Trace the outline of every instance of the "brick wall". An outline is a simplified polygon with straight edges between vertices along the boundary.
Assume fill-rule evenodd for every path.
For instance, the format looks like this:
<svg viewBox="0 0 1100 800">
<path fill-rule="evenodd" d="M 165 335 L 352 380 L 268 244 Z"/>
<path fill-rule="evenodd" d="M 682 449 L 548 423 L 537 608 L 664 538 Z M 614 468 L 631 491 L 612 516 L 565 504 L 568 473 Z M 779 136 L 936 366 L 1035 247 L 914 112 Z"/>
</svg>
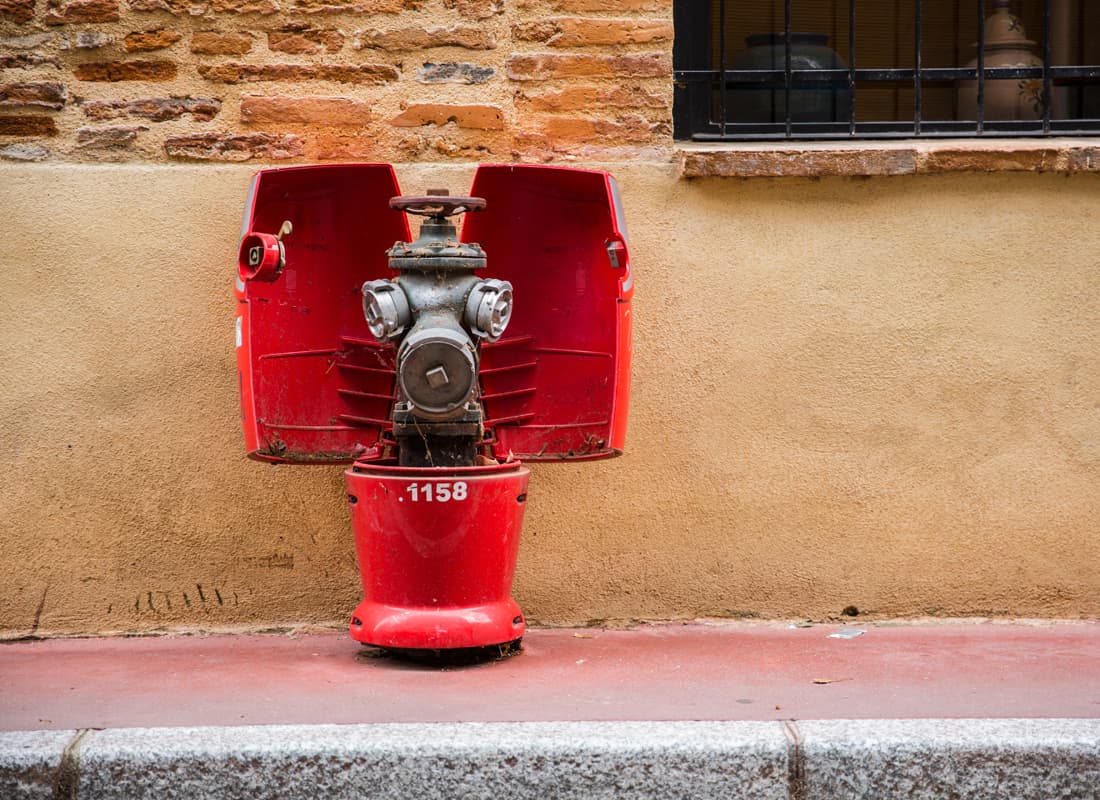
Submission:
<svg viewBox="0 0 1100 800">
<path fill-rule="evenodd" d="M 671 138 L 671 0 L 0 0 L 0 157 L 10 160 L 280 162 L 337 160 L 420 161 L 537 161 L 574 158 L 609 161 L 669 157 Z"/>
</svg>

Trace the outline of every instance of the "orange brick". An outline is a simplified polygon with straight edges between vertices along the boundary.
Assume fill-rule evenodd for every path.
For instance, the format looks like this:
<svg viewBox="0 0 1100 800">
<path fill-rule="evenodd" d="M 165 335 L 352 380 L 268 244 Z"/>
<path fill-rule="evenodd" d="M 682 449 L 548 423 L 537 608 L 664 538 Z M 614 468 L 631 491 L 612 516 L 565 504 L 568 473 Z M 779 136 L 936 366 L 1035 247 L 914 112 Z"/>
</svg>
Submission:
<svg viewBox="0 0 1100 800">
<path fill-rule="evenodd" d="M 230 62 L 216 65 L 202 64 L 197 67 L 200 75 L 208 80 L 230 84 L 273 81 L 323 80 L 343 83 L 364 84 L 379 84 L 397 80 L 399 76 L 398 69 L 389 65 L 368 64 L 360 65 L 325 64 L 273 64 L 261 65 Z"/>
<path fill-rule="evenodd" d="M 510 27 L 513 40 L 524 41 L 546 42 L 560 31 L 554 20 L 535 20 L 515 23 Z"/>
<path fill-rule="evenodd" d="M 619 86 L 607 87 L 589 86 L 570 86 L 561 90 L 530 95 L 520 94 L 516 97 L 517 104 L 528 105 L 534 110 L 555 112 L 604 108 L 638 108 L 667 109 L 671 107 L 671 93 L 666 94 L 651 92 L 639 87 L 625 87 Z"/>
<path fill-rule="evenodd" d="M 456 10 L 461 16 L 479 20 L 488 19 L 502 12 L 504 8 L 503 0 L 444 0 L 444 6 L 449 9 Z"/>
<path fill-rule="evenodd" d="M 276 14 L 280 9 L 278 3 L 273 0 L 209 0 L 210 10 L 219 13 L 253 14 L 266 15 Z M 176 0 L 168 0 L 168 2 L 176 2 Z M 182 0 L 185 4 L 187 0 Z"/>
<path fill-rule="evenodd" d="M 127 52 L 141 52 L 158 50 L 169 47 L 182 38 L 182 34 L 171 30 L 158 29 L 147 31 L 136 31 L 129 34 L 123 39 L 123 49 Z"/>
<path fill-rule="evenodd" d="M 670 76 L 672 67 L 670 56 L 662 52 L 633 55 L 591 55 L 523 54 L 510 56 L 506 62 L 506 73 L 511 80 L 528 81 L 580 77 L 630 78 Z"/>
<path fill-rule="evenodd" d="M 247 33 L 239 32 L 223 33 L 211 31 L 193 33 L 191 43 L 191 52 L 196 54 L 211 55 L 239 55 L 249 52 L 252 47 L 252 36 Z"/>
<path fill-rule="evenodd" d="M 631 14 L 649 12 L 661 12 L 670 13 L 672 5 L 668 0 L 551 0 L 551 7 L 558 11 L 563 11 L 568 13 L 585 12 L 595 12 L 611 14 Z"/>
<path fill-rule="evenodd" d="M 18 23 L 26 22 L 33 18 L 34 14 L 34 10 L 35 0 L 0 0 L 0 19 L 3 19 Z"/>
<path fill-rule="evenodd" d="M 177 16 L 195 16 L 204 13 L 208 10 L 208 0 L 127 0 L 127 5 L 131 11 L 144 12 L 153 12 L 162 11 Z"/>
<path fill-rule="evenodd" d="M 610 46 L 629 44 L 644 44 L 671 41 L 673 37 L 672 23 L 668 21 L 648 19 L 560 18 L 532 23 L 520 23 L 513 27 L 513 36 L 522 40 L 539 41 L 553 47 Z"/>
<path fill-rule="evenodd" d="M 8 115 L 0 116 L 0 136 L 54 136 L 58 133 L 56 123 L 53 117 L 34 115 Z"/>
<path fill-rule="evenodd" d="M 373 117 L 370 104 L 349 97 L 331 96 L 298 97 L 257 95 L 244 95 L 241 99 L 241 119 L 245 124 L 274 125 L 288 123 L 317 125 L 331 127 L 358 127 L 369 123 Z"/>
<path fill-rule="evenodd" d="M 62 7 L 49 11 L 43 21 L 48 25 L 61 25 L 75 23 L 90 23 L 113 22 L 119 20 L 119 10 L 117 0 L 73 0 Z"/>
<path fill-rule="evenodd" d="M 355 45 L 358 50 L 365 48 L 401 52 L 448 46 L 452 46 L 475 50 L 484 50 L 496 48 L 496 41 L 485 28 L 463 25 L 430 28 L 409 27 L 385 31 L 362 31 L 357 38 Z"/>
<path fill-rule="evenodd" d="M 60 67 L 60 60 L 55 56 L 47 56 L 36 53 L 18 54 L 10 54 L 0 53 L 0 69 L 28 69 L 37 66 L 46 65 L 54 67 Z"/>
<path fill-rule="evenodd" d="M 221 101 L 215 98 L 195 98 L 189 96 L 179 97 L 142 98 L 133 100 L 88 101 L 83 106 L 84 115 L 91 119 L 104 120 L 130 116 L 143 118 L 158 122 L 178 119 L 185 115 L 190 115 L 194 121 L 209 121 L 217 115 L 221 108 Z"/>
<path fill-rule="evenodd" d="M 390 120 L 390 124 L 399 127 L 413 127 L 427 125 L 443 126 L 451 122 L 461 128 L 470 128 L 484 130 L 501 130 L 504 126 L 503 111 L 496 106 L 476 105 L 412 104 L 400 114 Z"/>
<path fill-rule="evenodd" d="M 0 84 L 0 107 L 11 108 L 29 108 L 33 107 L 59 110 L 63 108 L 67 99 L 67 94 L 65 88 L 61 83 L 53 82 L 28 82 L 24 83 L 14 83 Z"/>
<path fill-rule="evenodd" d="M 323 52 L 333 53 L 339 51 L 344 43 L 344 36 L 339 31 L 332 29 L 318 29 L 296 26 L 285 28 L 280 31 L 269 31 L 268 36 L 268 46 L 271 51 L 299 54 L 313 54 Z"/>
<path fill-rule="evenodd" d="M 166 61 L 136 61 L 120 61 L 80 64 L 73 69 L 74 77 L 82 81 L 105 81 L 109 82 L 128 81 L 166 81 L 174 79 L 177 73 L 177 65 Z"/>
<path fill-rule="evenodd" d="M 76 141 L 82 148 L 99 149 L 114 149 L 128 147 L 137 137 L 138 133 L 149 130 L 146 126 L 139 126 L 95 127 L 83 126 L 76 131 Z"/>
<path fill-rule="evenodd" d="M 257 133 L 240 135 L 213 132 L 208 133 L 170 137 L 164 143 L 165 152 L 170 156 L 185 159 L 227 161 L 236 162 L 259 158 L 270 160 L 284 160 L 301 156 L 304 151 L 303 142 L 296 136 L 285 134 Z"/>
<path fill-rule="evenodd" d="M 369 14 L 398 14 L 404 11 L 417 10 L 426 0 L 292 0 L 286 3 L 285 9 L 308 14 L 325 14 L 346 13 Z M 218 0 L 225 2 L 238 2 L 241 0 Z"/>
</svg>

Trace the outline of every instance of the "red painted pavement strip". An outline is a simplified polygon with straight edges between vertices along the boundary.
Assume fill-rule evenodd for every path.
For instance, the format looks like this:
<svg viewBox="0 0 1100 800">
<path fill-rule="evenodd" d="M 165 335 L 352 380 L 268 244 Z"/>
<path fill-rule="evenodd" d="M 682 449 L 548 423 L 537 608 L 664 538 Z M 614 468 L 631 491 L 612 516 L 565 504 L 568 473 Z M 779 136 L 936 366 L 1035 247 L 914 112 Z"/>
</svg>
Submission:
<svg viewBox="0 0 1100 800">
<path fill-rule="evenodd" d="M 830 624 L 794 630 L 777 624 L 651 625 L 628 631 L 589 629 L 536 629 L 529 631 L 522 655 L 493 663 L 439 670 L 376 657 L 341 633 L 53 640 L 0 644 L 0 729 L 12 730 L 213 725 L 455 721 L 653 720 L 745 720 L 857 718 L 1100 717 L 1100 622 L 1029 624 L 851 625 L 867 632 L 856 639 L 828 638 L 841 627 Z"/>
</svg>

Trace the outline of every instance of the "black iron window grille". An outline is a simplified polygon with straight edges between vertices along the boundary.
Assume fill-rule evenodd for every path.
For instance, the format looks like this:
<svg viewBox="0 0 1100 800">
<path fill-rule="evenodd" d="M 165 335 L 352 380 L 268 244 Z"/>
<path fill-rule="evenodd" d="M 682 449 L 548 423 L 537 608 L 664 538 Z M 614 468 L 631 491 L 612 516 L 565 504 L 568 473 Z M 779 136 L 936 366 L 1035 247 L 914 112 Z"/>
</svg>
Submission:
<svg viewBox="0 0 1100 800">
<path fill-rule="evenodd" d="M 1100 3 L 1096 0 L 675 0 L 675 138 L 696 140 L 845 139 L 966 136 L 1070 136 L 1100 134 Z"/>
</svg>

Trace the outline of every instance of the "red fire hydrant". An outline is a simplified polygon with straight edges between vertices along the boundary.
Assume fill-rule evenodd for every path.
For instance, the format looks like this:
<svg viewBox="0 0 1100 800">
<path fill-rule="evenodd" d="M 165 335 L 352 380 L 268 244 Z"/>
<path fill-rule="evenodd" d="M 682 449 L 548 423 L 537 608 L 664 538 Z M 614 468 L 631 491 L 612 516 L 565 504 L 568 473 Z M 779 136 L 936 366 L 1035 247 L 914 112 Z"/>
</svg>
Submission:
<svg viewBox="0 0 1100 800">
<path fill-rule="evenodd" d="M 350 635 L 363 643 L 404 651 L 451 650 L 516 644 L 525 632 L 524 616 L 510 595 L 529 480 L 521 461 L 572 461 L 617 455 L 623 446 L 629 393 L 632 281 L 622 212 L 614 179 L 605 173 L 561 168 L 506 165 L 479 166 L 470 197 L 401 197 L 388 165 L 336 165 L 265 170 L 256 174 L 249 195 L 239 257 L 237 341 L 244 432 L 250 458 L 293 463 L 352 463 L 345 476 L 365 597 L 351 617 Z M 405 212 L 428 217 L 412 242 Z M 450 218 L 465 213 L 461 236 Z"/>
</svg>

